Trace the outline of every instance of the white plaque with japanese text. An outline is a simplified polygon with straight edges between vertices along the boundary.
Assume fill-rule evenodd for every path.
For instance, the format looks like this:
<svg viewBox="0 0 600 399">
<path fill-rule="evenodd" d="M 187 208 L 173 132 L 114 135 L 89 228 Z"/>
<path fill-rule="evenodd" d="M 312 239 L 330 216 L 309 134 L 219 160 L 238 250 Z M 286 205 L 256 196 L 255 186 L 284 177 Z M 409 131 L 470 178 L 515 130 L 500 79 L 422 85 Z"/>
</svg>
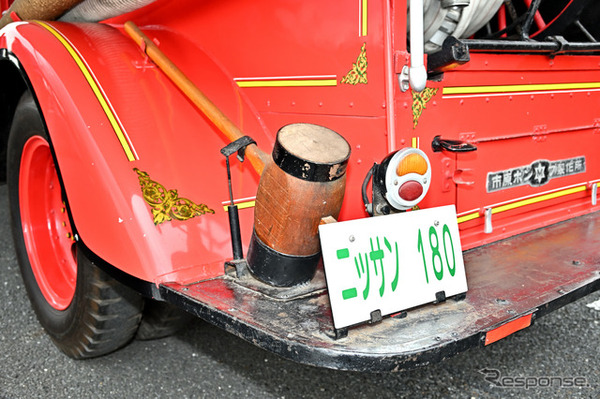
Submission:
<svg viewBox="0 0 600 399">
<path fill-rule="evenodd" d="M 322 225 L 319 229 L 326 278 L 335 328 L 342 328 L 370 320 L 372 312 L 380 311 L 382 316 L 388 315 L 420 305 L 436 301 L 436 294 L 450 297 L 468 291 L 455 207 L 452 205 L 441 207 Z"/>
</svg>

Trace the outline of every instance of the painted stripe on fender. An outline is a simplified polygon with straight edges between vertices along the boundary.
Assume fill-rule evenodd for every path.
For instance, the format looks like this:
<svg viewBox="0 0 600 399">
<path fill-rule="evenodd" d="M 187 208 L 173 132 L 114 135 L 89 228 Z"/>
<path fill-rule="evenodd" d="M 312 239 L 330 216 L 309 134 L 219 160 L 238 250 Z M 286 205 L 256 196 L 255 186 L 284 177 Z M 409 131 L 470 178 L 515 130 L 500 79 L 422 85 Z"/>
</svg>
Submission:
<svg viewBox="0 0 600 399">
<path fill-rule="evenodd" d="M 41 21 L 34 21 L 35 23 L 49 31 L 65 48 L 71 56 L 81 71 L 106 115 L 129 161 L 134 161 L 139 159 L 137 155 L 130 144 L 130 141 L 120 124 L 110 105 L 108 100 L 103 93 L 88 67 L 73 47 L 63 35 L 51 26 Z"/>
</svg>

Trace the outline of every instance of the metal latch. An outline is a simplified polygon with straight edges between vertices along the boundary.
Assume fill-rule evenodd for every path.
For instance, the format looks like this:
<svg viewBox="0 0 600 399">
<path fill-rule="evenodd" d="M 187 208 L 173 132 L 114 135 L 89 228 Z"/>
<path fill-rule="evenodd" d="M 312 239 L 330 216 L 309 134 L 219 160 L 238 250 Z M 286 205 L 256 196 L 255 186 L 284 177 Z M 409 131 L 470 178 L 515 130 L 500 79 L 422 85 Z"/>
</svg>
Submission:
<svg viewBox="0 0 600 399">
<path fill-rule="evenodd" d="M 468 143 L 464 141 L 451 139 L 443 139 L 439 136 L 435 136 L 432 142 L 432 148 L 434 152 L 446 151 L 453 152 L 466 152 L 475 151 L 478 149 L 475 145 Z"/>
</svg>

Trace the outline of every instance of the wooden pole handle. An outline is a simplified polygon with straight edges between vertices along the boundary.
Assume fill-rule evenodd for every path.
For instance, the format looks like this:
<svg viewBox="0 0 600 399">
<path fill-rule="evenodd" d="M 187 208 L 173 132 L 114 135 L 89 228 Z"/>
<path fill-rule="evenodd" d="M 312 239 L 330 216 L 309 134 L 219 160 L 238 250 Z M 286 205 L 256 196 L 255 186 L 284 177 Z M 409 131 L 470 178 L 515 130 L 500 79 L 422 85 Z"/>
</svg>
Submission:
<svg viewBox="0 0 600 399">
<path fill-rule="evenodd" d="M 128 21 L 124 25 L 125 32 L 143 49 L 148 56 L 165 74 L 209 119 L 230 141 L 234 141 L 244 136 L 240 129 L 185 75 L 132 21 Z M 261 175 L 265 165 L 268 161 L 268 155 L 253 144 L 246 147 L 246 155 L 251 164 L 258 174 Z"/>
</svg>

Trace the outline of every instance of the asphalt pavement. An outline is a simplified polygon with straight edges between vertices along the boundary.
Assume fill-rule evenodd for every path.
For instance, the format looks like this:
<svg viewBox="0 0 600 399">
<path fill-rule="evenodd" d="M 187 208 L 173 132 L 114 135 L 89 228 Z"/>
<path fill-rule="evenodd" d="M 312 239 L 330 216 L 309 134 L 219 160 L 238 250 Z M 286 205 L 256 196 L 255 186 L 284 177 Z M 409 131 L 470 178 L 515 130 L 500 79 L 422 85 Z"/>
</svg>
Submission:
<svg viewBox="0 0 600 399">
<path fill-rule="evenodd" d="M 600 293 L 595 293 L 536 321 L 534 325 L 485 348 L 471 349 L 443 362 L 407 372 L 374 374 L 335 371 L 301 365 L 279 358 L 200 320 L 192 322 L 186 329 L 169 338 L 152 341 L 135 341 L 120 351 L 100 358 L 82 361 L 71 360 L 56 349 L 37 321 L 27 299 L 13 249 L 7 208 L 6 187 L 1 186 L 0 193 L 0 300 L 2 307 L 0 314 L 0 398 L 293 398 L 488 398 L 523 397 L 600 398 L 599 344 L 600 340 L 600 301 Z"/>
</svg>

